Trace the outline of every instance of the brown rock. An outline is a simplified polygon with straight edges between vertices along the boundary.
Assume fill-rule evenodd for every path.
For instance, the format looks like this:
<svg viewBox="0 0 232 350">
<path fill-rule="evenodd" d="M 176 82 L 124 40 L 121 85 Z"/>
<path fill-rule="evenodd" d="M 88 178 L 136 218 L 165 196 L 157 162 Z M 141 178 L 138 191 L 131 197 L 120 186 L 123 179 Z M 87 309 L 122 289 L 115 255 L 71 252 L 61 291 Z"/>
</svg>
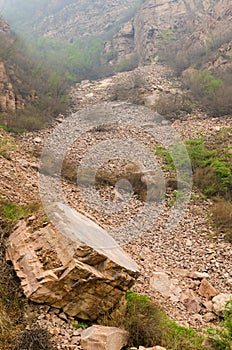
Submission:
<svg viewBox="0 0 232 350">
<path fill-rule="evenodd" d="M 212 321 L 216 319 L 217 318 L 215 314 L 210 312 L 211 313 L 206 313 L 203 317 L 204 321 L 207 323 Z"/>
<path fill-rule="evenodd" d="M 54 215 L 58 217 L 59 230 L 50 224 L 32 234 L 27 225 L 26 221 L 21 221 L 16 229 L 9 238 L 7 245 L 7 258 L 12 261 L 16 272 L 21 281 L 25 295 L 33 301 L 40 303 L 46 303 L 56 308 L 62 308 L 69 316 L 77 316 L 82 319 L 96 320 L 103 313 L 113 308 L 119 302 L 126 292 L 133 284 L 138 274 L 138 267 L 134 262 L 119 246 L 112 237 L 92 221 L 74 210 L 64 205 L 58 204 Z"/>
<path fill-rule="evenodd" d="M 123 348 L 123 347 L 127 345 L 128 337 L 129 335 L 127 331 L 114 327 L 110 327 L 95 325 L 83 331 L 81 335 L 81 344 L 84 350 L 119 350 Z"/>
<path fill-rule="evenodd" d="M 184 291 L 181 296 L 181 301 L 186 308 L 190 313 L 199 313 L 200 309 L 201 309 L 200 304 L 195 294 L 192 290 L 188 289 Z"/>
<path fill-rule="evenodd" d="M 207 301 L 203 303 L 204 306 L 207 310 L 212 311 L 213 311 L 213 305 L 212 301 Z"/>
<path fill-rule="evenodd" d="M 200 295 L 204 297 L 209 300 L 213 297 L 217 295 L 218 294 L 215 288 L 204 278 L 201 283 L 198 291 Z"/>
</svg>

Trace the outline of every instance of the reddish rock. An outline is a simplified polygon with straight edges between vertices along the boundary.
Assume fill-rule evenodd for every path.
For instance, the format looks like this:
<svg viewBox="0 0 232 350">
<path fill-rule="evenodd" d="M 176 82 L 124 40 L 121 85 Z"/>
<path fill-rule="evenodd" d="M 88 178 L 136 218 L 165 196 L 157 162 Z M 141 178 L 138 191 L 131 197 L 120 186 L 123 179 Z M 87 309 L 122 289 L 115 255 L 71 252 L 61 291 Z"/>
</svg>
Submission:
<svg viewBox="0 0 232 350">
<path fill-rule="evenodd" d="M 214 287 L 205 279 L 203 279 L 201 283 L 198 291 L 200 295 L 204 297 L 208 300 L 209 300 L 213 297 L 217 295 L 218 293 Z"/>
</svg>

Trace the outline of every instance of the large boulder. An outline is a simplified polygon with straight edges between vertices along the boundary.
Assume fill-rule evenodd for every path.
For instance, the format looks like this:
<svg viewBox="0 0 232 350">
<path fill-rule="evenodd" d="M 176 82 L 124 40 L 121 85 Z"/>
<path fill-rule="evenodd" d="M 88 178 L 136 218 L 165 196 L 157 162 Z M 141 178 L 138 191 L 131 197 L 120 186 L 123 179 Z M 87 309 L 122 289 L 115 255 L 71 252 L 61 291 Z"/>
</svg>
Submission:
<svg viewBox="0 0 232 350">
<path fill-rule="evenodd" d="M 45 303 L 57 308 L 61 308 L 69 315 L 78 317 L 82 319 L 95 320 L 106 312 L 113 309 L 124 295 L 126 290 L 130 288 L 139 274 L 138 266 L 120 247 L 109 234 L 92 221 L 81 214 L 63 204 L 57 204 L 53 210 L 54 218 L 56 218 L 56 225 L 49 224 L 35 232 L 31 231 L 26 221 L 20 221 L 14 232 L 10 236 L 7 243 L 7 258 L 12 261 L 16 272 L 21 281 L 22 287 L 26 296 L 34 302 Z"/>
<path fill-rule="evenodd" d="M 84 350 L 120 350 L 127 345 L 129 335 L 128 332 L 119 328 L 95 325 L 85 330 L 84 330 L 81 336 L 81 344 Z"/>
</svg>

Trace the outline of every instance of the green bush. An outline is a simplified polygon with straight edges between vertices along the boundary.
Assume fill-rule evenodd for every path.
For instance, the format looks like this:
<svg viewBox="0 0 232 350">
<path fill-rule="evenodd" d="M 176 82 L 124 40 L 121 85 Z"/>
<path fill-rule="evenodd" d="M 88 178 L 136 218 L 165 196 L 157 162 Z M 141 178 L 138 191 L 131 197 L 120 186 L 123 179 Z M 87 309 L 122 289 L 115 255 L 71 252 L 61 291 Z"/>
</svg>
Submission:
<svg viewBox="0 0 232 350">
<path fill-rule="evenodd" d="M 211 197 L 219 195 L 228 198 L 232 197 L 231 190 L 232 192 L 232 170 L 231 157 L 227 150 L 221 150 L 221 147 L 214 149 L 210 149 L 206 148 L 203 137 L 198 139 L 188 140 L 185 143 L 186 147 L 191 163 L 193 171 L 193 176 L 194 184 L 202 190 L 204 194 Z M 184 153 L 182 147 L 172 146 L 171 152 L 160 146 L 155 147 L 156 154 L 162 158 L 166 164 L 165 169 L 169 171 L 175 171 L 175 164 L 180 169 L 185 170 L 183 169 L 190 164 Z"/>
<path fill-rule="evenodd" d="M 4 157 L 5 158 L 10 160 L 10 154 L 9 152 L 16 148 L 16 144 L 7 137 L 3 137 L 1 138 L 0 139 L 0 156 Z"/>
<path fill-rule="evenodd" d="M 192 69 L 188 79 L 185 83 L 186 86 L 197 100 L 201 107 L 203 107 L 209 114 L 218 116 L 227 114 L 231 113 L 232 109 L 231 80 L 232 76 L 231 69 L 227 69 L 226 73 L 220 73 L 220 75 L 216 77 L 212 73 L 205 69 Z"/>
<path fill-rule="evenodd" d="M 213 76 L 208 70 L 204 69 L 199 69 L 201 70 L 196 70 L 196 71 L 192 79 L 192 91 L 197 95 L 203 96 L 201 94 L 211 97 L 215 95 L 219 88 L 220 89 L 223 85 L 223 84 L 222 80 Z"/>
<path fill-rule="evenodd" d="M 116 71 L 119 72 L 131 71 L 132 70 L 136 68 L 138 64 L 138 60 L 137 56 L 133 55 L 135 56 L 133 56 L 129 58 L 121 58 L 119 62 L 116 67 Z"/>
<path fill-rule="evenodd" d="M 105 321 L 106 325 L 116 326 L 124 328 L 129 332 L 129 342 L 128 346 L 133 346 L 137 347 L 141 346 L 150 347 L 157 345 L 162 346 L 170 350 L 204 350 L 201 346 L 203 339 L 197 332 L 190 328 L 190 329 L 185 328 L 170 320 L 159 307 L 154 304 L 147 296 L 138 294 L 133 291 L 127 291 L 126 296 L 126 308 L 123 314 L 117 314 L 117 317 L 112 318 L 108 317 Z"/>
</svg>

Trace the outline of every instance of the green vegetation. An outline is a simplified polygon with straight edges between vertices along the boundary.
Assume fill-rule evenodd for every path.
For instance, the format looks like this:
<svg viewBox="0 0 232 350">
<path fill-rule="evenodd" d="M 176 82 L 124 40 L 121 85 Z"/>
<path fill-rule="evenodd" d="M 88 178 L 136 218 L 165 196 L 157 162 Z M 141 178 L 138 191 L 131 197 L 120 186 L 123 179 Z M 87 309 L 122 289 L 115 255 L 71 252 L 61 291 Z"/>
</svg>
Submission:
<svg viewBox="0 0 232 350">
<path fill-rule="evenodd" d="M 157 41 L 157 47 L 158 47 L 160 51 L 166 49 L 166 47 L 171 40 L 173 39 L 175 31 L 170 29 L 166 29 L 168 30 L 161 30 L 158 36 Z"/>
<path fill-rule="evenodd" d="M 201 95 L 203 94 L 209 97 L 213 97 L 217 93 L 218 89 L 222 88 L 223 84 L 222 80 L 213 76 L 208 70 L 204 69 L 199 69 L 198 71 L 197 69 L 193 77 L 193 82 L 191 83 L 195 84 L 195 93 Z"/>
<path fill-rule="evenodd" d="M 165 164 L 164 169 L 168 171 L 174 171 L 175 169 L 174 161 L 173 160 L 169 152 L 164 147 L 160 146 L 156 146 L 155 149 L 156 155 L 164 160 Z"/>
<path fill-rule="evenodd" d="M 202 190 L 204 194 L 211 197 L 216 196 L 223 196 L 226 198 L 231 198 L 232 184 L 232 173 L 231 154 L 228 149 L 222 151 L 220 147 L 215 149 L 210 149 L 206 147 L 203 138 L 198 138 L 200 139 L 188 140 L 185 143 L 186 147 L 191 163 L 193 171 L 195 185 Z M 178 149 L 176 148 L 172 150 L 173 154 L 168 151 L 161 146 L 157 146 L 155 150 L 157 155 L 162 158 L 166 164 L 165 169 L 169 171 L 175 170 L 175 163 L 182 169 L 188 165 L 188 161 Z"/>
<path fill-rule="evenodd" d="M 24 206 L 19 206 L 9 201 L 2 201 L 4 202 L 0 202 L 0 211 L 3 216 L 4 217 L 13 221 L 24 218 L 28 215 L 27 208 Z"/>
<path fill-rule="evenodd" d="M 126 298 L 126 308 L 124 316 L 117 314 L 117 316 L 111 318 L 109 317 L 104 323 L 108 325 L 118 326 L 126 329 L 130 333 L 128 346 L 133 346 L 137 347 L 141 345 L 147 347 L 149 347 L 157 345 L 162 346 L 170 350 L 201 350 L 205 349 L 201 345 L 204 336 L 199 335 L 195 330 L 183 327 L 172 321 L 145 295 L 140 295 L 132 291 L 127 291 Z"/>
<path fill-rule="evenodd" d="M 1 228 L 3 231 L 4 236 L 9 234 L 11 229 L 16 222 L 17 220 L 26 218 L 39 209 L 39 203 L 35 202 L 25 205 L 19 205 L 10 201 L 2 196 L 1 194 L 0 197 L 0 220 Z"/>
<path fill-rule="evenodd" d="M 58 71 L 55 67 L 49 66 L 49 63 L 39 59 L 24 42 L 15 36 L 0 33 L 0 60 L 3 61 L 9 81 L 13 86 L 13 90 L 16 95 L 18 100 L 24 100 L 25 108 L 21 108 L 14 111 L 7 112 L 1 111 L 0 118 L 0 125 L 3 125 L 7 128 L 15 130 L 27 129 L 31 130 L 40 128 L 47 125 L 53 116 L 66 111 L 68 104 L 67 92 L 68 84 L 64 80 L 61 73 L 59 80 L 54 79 Z"/>
<path fill-rule="evenodd" d="M 182 76 L 183 83 L 190 91 L 190 97 L 194 98 L 199 106 L 210 115 L 222 116 L 227 114 L 231 114 L 232 108 L 232 89 L 231 87 L 232 73 L 230 62 L 231 62 L 231 50 L 227 50 L 228 45 L 232 38 L 231 31 L 229 27 L 222 33 L 219 29 L 218 35 L 209 32 L 208 37 L 204 40 L 191 40 L 191 36 L 198 31 L 194 23 L 194 19 L 197 13 L 191 13 L 192 21 L 188 21 L 184 26 L 178 27 L 173 30 L 167 30 L 161 31 L 157 38 L 155 46 L 156 46 L 155 55 L 158 56 L 159 60 L 171 66 L 178 76 Z M 222 69 L 222 65 L 215 66 L 208 63 L 220 61 L 223 58 L 226 63 Z M 187 84 L 185 78 L 186 70 L 194 72 L 191 76 Z M 204 68 L 209 66 L 210 70 Z M 222 50 L 217 49 L 222 48 Z"/>
<path fill-rule="evenodd" d="M 232 109 L 231 85 L 230 83 L 232 75 L 232 71 L 229 69 L 224 73 L 220 73 L 219 77 L 214 75 L 206 69 L 195 69 L 191 68 L 191 69 L 187 71 L 188 79 L 184 79 L 185 86 L 189 89 L 195 98 L 198 102 L 209 114 L 216 115 L 222 115 L 230 113 Z"/>
<path fill-rule="evenodd" d="M 113 69 L 108 67 L 103 53 L 104 43 L 102 39 L 89 39 L 73 41 L 72 43 L 68 42 L 40 38 L 32 44 L 27 44 L 17 37 L 0 33 L 0 58 L 4 63 L 8 77 L 13 86 L 14 93 L 24 101 L 24 107 L 10 112 L 0 111 L 0 124 L 11 130 L 33 130 L 40 129 L 47 126 L 51 122 L 52 118 L 60 113 L 65 113 L 69 105 L 69 99 L 68 95 L 71 85 L 84 79 L 96 79 L 111 74 Z"/>
<path fill-rule="evenodd" d="M 220 232 L 224 234 L 228 241 L 232 242 L 232 235 L 231 231 L 232 223 L 232 155 L 230 146 L 226 147 L 225 145 L 231 137 L 231 128 L 221 130 L 214 138 L 213 141 L 206 141 L 203 137 L 201 138 L 185 141 L 185 145 L 191 162 L 193 173 L 193 183 L 203 194 L 198 198 L 204 198 L 211 197 L 215 202 L 211 208 L 212 216 L 212 222 L 218 230 Z M 186 159 L 177 149 L 172 150 L 173 154 L 161 146 L 157 146 L 155 149 L 157 155 L 163 159 L 165 164 L 164 169 L 170 172 L 175 176 L 175 164 L 177 164 L 180 169 L 185 169 Z M 169 201 L 170 206 L 174 204 L 174 200 L 177 194 L 174 193 L 172 197 Z"/>
<path fill-rule="evenodd" d="M 226 309 L 223 314 L 223 319 L 220 324 L 220 327 L 214 328 L 209 328 L 208 333 L 210 335 L 210 339 L 212 339 L 214 346 L 216 350 L 231 350 L 232 348 L 232 299 L 227 305 Z"/>
<path fill-rule="evenodd" d="M 121 58 L 121 59 L 117 65 L 116 67 L 116 71 L 119 72 L 130 71 L 136 68 L 138 64 L 138 59 L 136 55 L 134 55 L 129 58 Z"/>
<path fill-rule="evenodd" d="M 7 137 L 3 137 L 1 138 L 0 139 L 0 156 L 1 156 L 9 160 L 11 159 L 10 156 L 10 151 L 12 151 L 15 147 L 16 149 L 16 144 Z"/>
<path fill-rule="evenodd" d="M 77 323 L 73 323 L 73 327 L 77 329 L 82 328 L 80 329 L 85 329 L 89 327 L 89 325 L 87 323 L 83 322 L 79 322 Z"/>
<path fill-rule="evenodd" d="M 55 72 L 54 74 L 57 81 L 62 75 L 69 83 L 77 82 L 84 79 L 96 79 L 108 74 L 107 68 L 104 68 L 105 61 L 103 55 L 104 41 L 99 38 L 91 38 L 83 40 L 81 39 L 71 42 L 40 37 L 31 48 L 39 56 L 39 60 L 43 62 L 47 62 L 55 68 Z M 54 75 L 51 79 L 51 83 L 54 83 Z M 59 83 L 62 87 L 62 82 Z M 55 89 L 56 87 L 56 80 L 55 82 Z"/>
</svg>

